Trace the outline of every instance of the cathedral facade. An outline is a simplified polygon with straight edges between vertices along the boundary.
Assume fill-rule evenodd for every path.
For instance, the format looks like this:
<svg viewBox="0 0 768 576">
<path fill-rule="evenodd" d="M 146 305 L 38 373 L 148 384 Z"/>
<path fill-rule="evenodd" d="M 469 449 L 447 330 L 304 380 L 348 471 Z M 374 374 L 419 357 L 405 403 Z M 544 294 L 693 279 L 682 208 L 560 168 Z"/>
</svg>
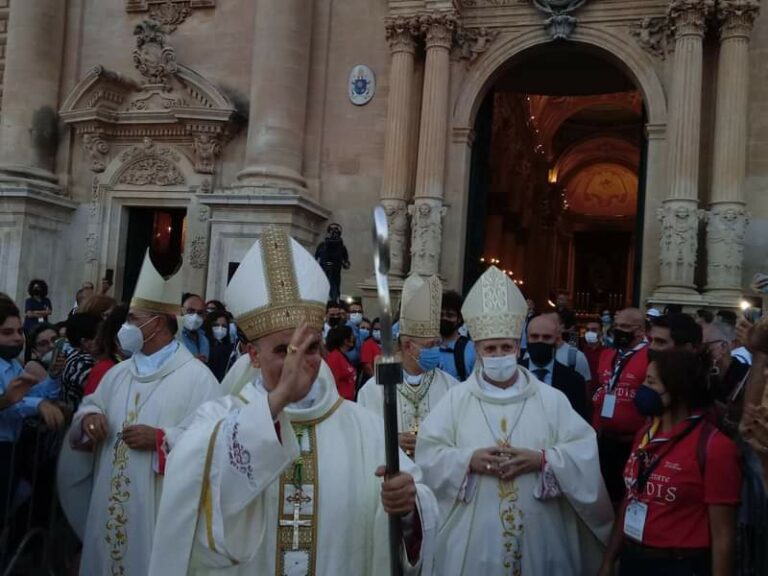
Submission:
<svg viewBox="0 0 768 576">
<path fill-rule="evenodd" d="M 235 268 L 265 226 L 278 222 L 309 248 L 321 241 L 329 222 L 341 223 L 352 266 L 343 277 L 343 293 L 373 295 L 372 208 L 381 202 L 389 216 L 394 284 L 411 272 L 440 275 L 449 287 L 461 290 L 490 262 L 497 263 L 540 301 L 559 291 L 569 293 L 583 309 L 639 303 L 732 307 L 747 293 L 753 274 L 768 270 L 768 83 L 765 79 L 768 22 L 756 0 L 1 0 L 0 21 L 5 24 L 0 142 L 0 290 L 22 300 L 30 278 L 45 278 L 60 313 L 83 281 L 111 277 L 117 298 L 129 297 L 145 250 L 151 248 L 170 274 L 181 259 L 187 288 L 220 299 Z"/>
</svg>

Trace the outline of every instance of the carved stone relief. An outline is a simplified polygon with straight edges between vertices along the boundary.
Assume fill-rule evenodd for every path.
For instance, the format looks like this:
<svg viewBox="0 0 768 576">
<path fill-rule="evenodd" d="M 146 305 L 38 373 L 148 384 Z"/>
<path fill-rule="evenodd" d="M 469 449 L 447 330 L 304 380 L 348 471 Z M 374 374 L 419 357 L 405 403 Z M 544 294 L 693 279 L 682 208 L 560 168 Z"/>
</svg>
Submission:
<svg viewBox="0 0 768 576">
<path fill-rule="evenodd" d="M 430 275 L 437 274 L 439 270 L 439 257 L 441 249 L 442 233 L 442 219 L 447 211 L 440 200 L 422 198 L 424 199 L 416 199 L 414 204 L 408 207 L 412 219 L 411 260 L 411 272 L 423 275 Z"/>
<path fill-rule="evenodd" d="M 456 34 L 456 51 L 460 59 L 464 60 L 469 64 L 474 63 L 481 55 L 487 51 L 494 40 L 498 37 L 499 33 L 497 30 L 489 30 L 485 27 L 473 28 L 460 27 Z"/>
<path fill-rule="evenodd" d="M 102 138 L 100 134 L 84 134 L 82 142 L 85 151 L 91 159 L 91 170 L 98 173 L 103 172 L 106 168 L 110 148 L 108 142 Z"/>
<path fill-rule="evenodd" d="M 585 0 L 532 0 L 534 6 L 548 16 L 545 22 L 545 26 L 553 39 L 568 39 L 573 32 L 578 22 L 576 17 L 571 15 L 587 1 Z"/>
<path fill-rule="evenodd" d="M 629 31 L 641 48 L 658 58 L 665 59 L 668 51 L 671 46 L 672 35 L 668 19 L 665 17 L 646 17 L 641 20 L 630 25 Z"/>
<path fill-rule="evenodd" d="M 661 225 L 660 254 L 661 274 L 660 285 L 667 285 L 693 286 L 694 273 L 696 262 L 698 230 L 699 222 L 702 212 L 696 208 L 697 202 L 688 200 L 667 200 L 657 213 Z"/>
<path fill-rule="evenodd" d="M 384 208 L 388 221 L 390 244 L 390 272 L 393 276 L 402 277 L 406 271 L 406 256 L 408 228 L 408 213 L 406 201 L 401 199 L 382 199 L 381 203 Z"/>
<path fill-rule="evenodd" d="M 147 13 L 149 18 L 156 21 L 164 26 L 168 32 L 172 32 L 188 18 L 192 13 L 194 9 L 201 8 L 213 8 L 216 4 L 216 0 L 126 0 L 126 11 L 131 12 L 143 12 Z"/>
<path fill-rule="evenodd" d="M 162 186 L 182 185 L 185 183 L 183 175 L 175 165 L 164 159 L 156 157 L 149 157 L 137 161 L 130 165 L 122 174 L 119 179 L 119 183 L 138 186 Z"/>
<path fill-rule="evenodd" d="M 726 288 L 737 289 L 741 286 L 744 242 L 747 227 L 749 223 L 749 217 L 742 203 L 728 203 L 717 205 L 705 215 L 707 226 L 707 248 L 708 260 L 707 279 L 708 289 Z"/>
<path fill-rule="evenodd" d="M 195 170 L 200 173 L 211 174 L 214 172 L 216 158 L 217 158 L 221 151 L 221 144 L 218 138 L 209 134 L 198 134 L 194 136 Z"/>
<path fill-rule="evenodd" d="M 136 26 L 134 30 L 137 45 L 133 52 L 134 63 L 139 72 L 152 84 L 159 84 L 168 85 L 168 77 L 177 72 L 178 68 L 176 61 L 175 50 L 171 47 L 166 45 L 164 30 L 160 24 L 151 20 L 147 20 Z"/>
<path fill-rule="evenodd" d="M 208 242 L 206 236 L 199 235 L 194 238 L 190 244 L 190 249 L 188 261 L 191 267 L 195 269 L 203 269 L 207 267 L 208 259 Z"/>
</svg>

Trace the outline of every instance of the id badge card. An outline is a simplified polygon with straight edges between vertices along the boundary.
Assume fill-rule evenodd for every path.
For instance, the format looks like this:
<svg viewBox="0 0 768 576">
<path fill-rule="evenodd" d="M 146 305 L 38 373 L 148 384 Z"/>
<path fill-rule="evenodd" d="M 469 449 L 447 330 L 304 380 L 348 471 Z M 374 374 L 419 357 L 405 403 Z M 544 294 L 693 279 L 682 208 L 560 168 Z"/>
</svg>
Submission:
<svg viewBox="0 0 768 576">
<path fill-rule="evenodd" d="M 616 395 L 611 393 L 607 393 L 604 398 L 601 414 L 602 418 L 612 419 L 614 415 L 616 404 Z"/>
<path fill-rule="evenodd" d="M 625 513 L 624 524 L 624 534 L 628 537 L 642 544 L 644 529 L 647 517 L 648 509 L 648 504 L 635 500 L 630 500 L 627 505 Z"/>
</svg>

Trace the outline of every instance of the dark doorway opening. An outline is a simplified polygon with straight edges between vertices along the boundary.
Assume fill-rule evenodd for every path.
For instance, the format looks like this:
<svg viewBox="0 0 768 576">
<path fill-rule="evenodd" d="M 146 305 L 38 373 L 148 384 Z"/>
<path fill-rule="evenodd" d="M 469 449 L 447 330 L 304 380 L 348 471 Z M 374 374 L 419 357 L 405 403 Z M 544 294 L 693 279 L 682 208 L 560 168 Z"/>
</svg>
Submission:
<svg viewBox="0 0 768 576">
<path fill-rule="evenodd" d="M 536 304 L 543 311 L 558 293 L 568 294 L 577 313 L 589 316 L 607 308 L 613 310 L 637 302 L 641 253 L 644 186 L 645 115 L 642 94 L 613 57 L 597 49 L 574 43 L 557 43 L 530 49 L 511 62 L 482 101 L 476 120 L 470 180 L 464 286 L 466 290 L 491 263 L 505 271 Z"/>
<path fill-rule="evenodd" d="M 183 256 L 186 227 L 186 209 L 149 208 L 128 208 L 128 227 L 127 232 L 122 297 L 126 302 L 132 297 L 146 252 L 149 247 L 151 260 L 159 273 L 165 277 L 171 276 L 180 268 Z"/>
</svg>

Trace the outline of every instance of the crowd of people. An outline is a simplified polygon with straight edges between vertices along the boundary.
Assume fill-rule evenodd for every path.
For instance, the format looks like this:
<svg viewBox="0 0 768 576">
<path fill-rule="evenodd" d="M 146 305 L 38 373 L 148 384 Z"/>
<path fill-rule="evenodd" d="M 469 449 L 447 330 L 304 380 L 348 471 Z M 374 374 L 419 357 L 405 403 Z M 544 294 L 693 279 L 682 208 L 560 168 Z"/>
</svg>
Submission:
<svg viewBox="0 0 768 576">
<path fill-rule="evenodd" d="M 768 532 L 768 320 L 753 325 L 730 311 L 685 313 L 679 308 L 574 313 L 565 294 L 540 312 L 502 271 L 490 266 L 466 296 L 443 290 L 440 278 L 411 275 L 405 282 L 392 331 L 403 373 L 397 393 L 401 473 L 387 476 L 384 468 L 383 393 L 374 376 L 381 354 L 381 319 L 367 315 L 361 299 L 327 301 L 330 285 L 316 259 L 279 229 L 269 228 L 243 259 L 221 302 L 185 292 L 181 274 L 163 279 L 146 256 L 131 302 L 119 303 L 109 296 L 110 284 L 84 284 L 66 320 L 56 324 L 45 281 L 32 280 L 23 314 L 10 298 L 0 295 L 0 472 L 1 566 L 28 574 L 15 551 L 29 544 L 15 531 L 22 521 L 49 522 L 51 508 L 64 513 L 67 548 L 57 570 L 85 575 L 282 574 L 389 574 L 386 515 L 400 515 L 403 532 L 402 560 L 406 573 L 444 576 L 485 574 L 714 576 L 768 574 L 765 545 Z"/>
</svg>

